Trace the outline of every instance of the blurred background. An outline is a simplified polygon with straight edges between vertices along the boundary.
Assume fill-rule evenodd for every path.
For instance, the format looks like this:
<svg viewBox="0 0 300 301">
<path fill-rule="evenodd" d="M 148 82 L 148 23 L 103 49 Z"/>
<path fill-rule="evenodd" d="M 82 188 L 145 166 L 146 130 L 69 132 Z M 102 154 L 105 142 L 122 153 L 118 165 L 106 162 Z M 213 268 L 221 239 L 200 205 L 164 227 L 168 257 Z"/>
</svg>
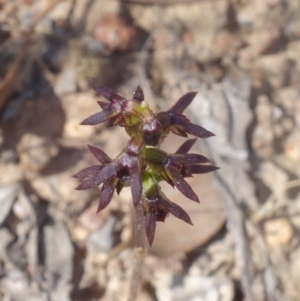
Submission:
<svg viewBox="0 0 300 301">
<path fill-rule="evenodd" d="M 155 112 L 169 108 L 185 93 L 195 91 L 199 92 L 185 113 L 190 120 L 215 133 L 216 137 L 199 141 L 194 150 L 211 158 L 222 169 L 207 176 L 198 176 L 189 181 L 200 197 L 201 204 L 195 204 L 167 185 L 164 189 L 166 196 L 186 209 L 194 223 L 193 227 L 171 217 L 159 224 L 154 244 L 145 260 L 139 301 L 278 301 L 299 300 L 300 292 L 300 215 L 300 0 L 13 0 L 0 0 L 0 301 L 69 301 L 126 300 L 132 263 L 132 204 L 130 191 L 124 189 L 120 196 L 115 195 L 107 209 L 95 215 L 99 199 L 97 191 L 75 191 L 78 182 L 70 176 L 83 168 L 97 163 L 85 146 L 89 144 L 102 148 L 112 157 L 120 153 L 128 139 L 122 128 L 106 128 L 102 125 L 92 127 L 79 125 L 82 120 L 100 110 L 92 86 L 107 85 L 128 99 L 139 84 L 147 100 Z M 171 135 L 162 147 L 173 153 L 184 139 Z"/>
</svg>

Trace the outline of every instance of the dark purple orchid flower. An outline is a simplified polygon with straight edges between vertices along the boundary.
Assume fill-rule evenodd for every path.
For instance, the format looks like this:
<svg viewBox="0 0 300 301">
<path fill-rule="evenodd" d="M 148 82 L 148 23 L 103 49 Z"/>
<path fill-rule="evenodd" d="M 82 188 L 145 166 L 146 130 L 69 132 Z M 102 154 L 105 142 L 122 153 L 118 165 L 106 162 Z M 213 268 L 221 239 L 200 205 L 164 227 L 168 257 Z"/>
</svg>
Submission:
<svg viewBox="0 0 300 301">
<path fill-rule="evenodd" d="M 99 124 L 108 120 L 109 126 L 117 125 L 118 124 L 122 126 L 124 122 L 122 112 L 128 101 L 116 93 L 111 89 L 107 87 L 94 87 L 94 90 L 108 100 L 109 100 L 109 103 L 101 101 L 98 102 L 99 106 L 101 107 L 103 111 L 96 113 L 92 115 L 86 119 L 80 124 L 84 125 L 94 125 Z"/>
<path fill-rule="evenodd" d="M 89 146 L 90 150 L 96 158 L 103 165 L 94 165 L 84 169 L 74 175 L 73 177 L 84 180 L 76 189 L 79 190 L 86 190 L 103 184 L 100 193 L 100 204 L 98 210 L 98 212 L 105 208 L 111 200 L 115 189 L 119 193 L 124 186 L 129 186 L 130 184 L 134 204 L 136 207 L 140 200 L 142 192 L 142 187 L 140 165 L 140 160 L 138 156 L 137 147 L 131 141 L 121 155 L 114 160 L 111 160 L 108 155 L 101 150 L 93 146 Z"/>
<path fill-rule="evenodd" d="M 161 125 L 160 123 L 152 112 L 146 105 L 142 106 L 141 104 L 144 100 L 143 90 L 138 86 L 133 95 L 133 100 L 128 100 L 119 95 L 109 88 L 99 86 L 101 87 L 94 87 L 94 90 L 108 100 L 110 102 L 98 101 L 98 103 L 102 110 L 101 112 L 92 115 L 86 119 L 80 124 L 85 125 L 94 125 L 102 123 L 106 121 L 108 128 L 117 125 L 127 128 L 125 129 L 131 138 L 142 133 L 142 136 L 146 145 L 154 146 L 158 144 L 161 134 Z"/>
<path fill-rule="evenodd" d="M 159 182 L 164 180 L 177 189 L 184 195 L 195 202 L 200 202 L 197 196 L 185 179 L 194 175 L 210 172 L 219 168 L 211 164 L 211 160 L 202 155 L 189 152 L 197 139 L 192 139 L 185 141 L 174 154 L 166 153 L 159 148 L 160 143 L 171 131 L 176 134 L 185 137 L 189 134 L 201 138 L 212 137 L 214 134 L 197 125 L 192 123 L 183 115 L 183 111 L 190 105 L 197 93 L 193 92 L 189 93 L 180 98 L 176 104 L 168 111 L 154 114 L 144 100 L 144 95 L 142 90 L 139 86 L 135 91 L 132 99 L 128 100 L 119 95 L 109 88 L 105 87 L 97 87 L 93 89 L 109 101 L 97 101 L 102 111 L 91 116 L 83 121 L 82 124 L 93 125 L 106 122 L 108 127 L 118 125 L 124 127 L 127 133 L 131 138 L 127 146 L 119 156 L 113 160 L 102 150 L 92 146 L 88 146 L 90 151 L 101 164 L 91 166 L 80 171 L 73 176 L 83 181 L 76 189 L 84 190 L 100 186 L 100 200 L 98 212 L 102 210 L 109 204 L 115 191 L 119 194 L 124 186 L 130 186 L 134 205 L 137 206 L 142 199 L 145 221 L 145 228 L 148 241 L 151 246 L 155 235 L 156 222 L 164 222 L 169 213 L 191 225 L 192 223 L 188 214 L 179 206 L 167 199 L 161 190 Z"/>
<path fill-rule="evenodd" d="M 174 187 L 174 186 L 184 195 L 188 198 L 196 202 L 199 202 L 199 199 L 190 186 L 184 179 L 184 177 L 192 176 L 192 174 L 205 173 L 214 170 L 218 169 L 218 167 L 210 165 L 202 165 L 208 163 L 212 163 L 209 159 L 202 155 L 198 154 L 187 154 L 183 153 L 169 154 L 159 149 L 151 148 L 146 148 L 144 151 L 144 157 L 146 161 L 152 169 L 156 172 L 167 182 Z M 189 147 L 190 142 L 182 146 L 178 151 L 182 151 L 185 148 Z"/>
<path fill-rule="evenodd" d="M 177 102 L 172 108 L 165 112 L 161 112 L 156 114 L 156 118 L 160 121 L 165 135 L 167 135 L 171 130 L 175 134 L 180 136 L 187 137 L 187 133 L 197 137 L 202 138 L 207 138 L 215 135 L 202 127 L 198 125 L 191 123 L 188 118 L 187 118 L 182 114 L 185 109 L 190 105 L 197 93 L 198 92 L 190 92 L 181 97 Z"/>
<path fill-rule="evenodd" d="M 156 222 L 164 222 L 167 217 L 169 213 L 191 225 L 192 225 L 191 219 L 187 213 L 178 205 L 170 201 L 163 193 L 158 185 L 153 185 L 146 193 L 146 198 L 144 198 L 145 225 L 146 234 L 149 244 L 152 245 L 154 239 L 156 226 Z"/>
</svg>

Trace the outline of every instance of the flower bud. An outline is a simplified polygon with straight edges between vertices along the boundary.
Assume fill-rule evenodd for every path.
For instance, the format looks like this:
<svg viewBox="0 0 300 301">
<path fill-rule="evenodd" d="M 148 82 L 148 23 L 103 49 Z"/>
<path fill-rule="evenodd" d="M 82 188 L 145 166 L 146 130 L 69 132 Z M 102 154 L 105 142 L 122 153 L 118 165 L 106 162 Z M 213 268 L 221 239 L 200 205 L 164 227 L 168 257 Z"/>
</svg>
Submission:
<svg viewBox="0 0 300 301">
<path fill-rule="evenodd" d="M 142 130 L 143 134 L 143 139 L 146 145 L 153 146 L 154 146 L 158 145 L 161 135 L 161 125 L 159 121 L 157 119 L 153 118 L 153 119 L 144 123 L 143 124 Z"/>
<path fill-rule="evenodd" d="M 167 164 L 168 160 L 168 154 L 163 151 L 159 149 L 153 148 L 147 148 L 144 150 L 144 154 L 146 162 L 151 166 L 155 166 L 159 168 L 162 167 Z"/>
</svg>

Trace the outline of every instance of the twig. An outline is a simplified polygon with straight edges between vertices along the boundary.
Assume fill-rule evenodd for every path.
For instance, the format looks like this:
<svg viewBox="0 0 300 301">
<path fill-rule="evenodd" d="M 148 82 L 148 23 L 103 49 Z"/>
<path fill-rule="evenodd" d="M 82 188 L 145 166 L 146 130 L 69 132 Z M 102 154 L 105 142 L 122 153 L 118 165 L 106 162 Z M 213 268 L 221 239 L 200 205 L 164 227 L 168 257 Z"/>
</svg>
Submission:
<svg viewBox="0 0 300 301">
<path fill-rule="evenodd" d="M 52 0 L 47 7 L 43 11 L 38 14 L 30 26 L 28 30 L 24 33 L 23 40 L 17 55 L 10 69 L 0 84 L 0 112 L 4 106 L 7 99 L 11 91 L 12 87 L 13 80 L 15 77 L 22 61 L 25 55 L 26 50 L 29 44 L 30 39 L 33 32 L 34 32 L 35 28 L 40 21 L 60 2 L 65 0 Z"/>
</svg>

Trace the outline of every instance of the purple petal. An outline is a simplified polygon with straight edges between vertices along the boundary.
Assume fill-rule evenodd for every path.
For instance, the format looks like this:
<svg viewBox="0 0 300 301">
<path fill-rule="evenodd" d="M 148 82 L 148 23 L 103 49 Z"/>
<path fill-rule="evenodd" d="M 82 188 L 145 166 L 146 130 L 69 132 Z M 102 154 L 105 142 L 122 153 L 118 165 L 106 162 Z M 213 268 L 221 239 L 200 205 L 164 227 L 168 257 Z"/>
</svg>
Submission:
<svg viewBox="0 0 300 301">
<path fill-rule="evenodd" d="M 184 179 L 177 168 L 171 165 L 170 164 L 169 169 L 173 176 L 173 182 L 177 189 L 184 195 L 188 198 L 196 202 L 200 203 L 198 197 L 187 182 Z"/>
<path fill-rule="evenodd" d="M 94 125 L 99 124 L 109 119 L 111 116 L 112 115 L 111 112 L 105 111 L 101 111 L 103 112 L 96 113 L 92 115 L 83 121 L 82 120 L 81 125 Z"/>
<path fill-rule="evenodd" d="M 135 159 L 131 164 L 128 171 L 130 176 L 131 191 L 134 205 L 136 207 L 140 201 L 142 193 L 142 183 L 139 165 L 139 163 L 137 159 Z"/>
<path fill-rule="evenodd" d="M 93 88 L 96 92 L 100 94 L 104 97 L 110 101 L 115 100 L 119 101 L 121 100 L 125 100 L 124 98 L 120 96 L 112 89 L 108 87 L 102 86 L 98 86 L 100 87 L 95 87 Z"/>
<path fill-rule="evenodd" d="M 89 151 L 94 155 L 97 160 L 103 164 L 111 162 L 111 159 L 105 152 L 98 148 L 90 145 L 88 145 Z"/>
<path fill-rule="evenodd" d="M 143 90 L 139 87 L 141 86 L 138 86 L 133 95 L 133 99 L 139 102 L 142 102 L 144 99 L 144 95 Z"/>
<path fill-rule="evenodd" d="M 189 92 L 180 98 L 170 110 L 169 108 L 169 112 L 176 113 L 181 113 L 190 105 L 194 98 L 197 93 L 198 92 Z"/>
<path fill-rule="evenodd" d="M 150 246 L 151 246 L 154 240 L 156 225 L 156 216 L 152 214 L 147 214 L 145 218 L 145 230 L 148 241 Z"/>
<path fill-rule="evenodd" d="M 201 174 L 208 173 L 219 169 L 221 168 L 216 166 L 210 165 L 192 165 L 187 167 L 188 171 L 193 174 Z"/>
<path fill-rule="evenodd" d="M 196 142 L 197 138 L 193 139 L 186 140 L 181 146 L 180 146 L 176 152 L 176 154 L 184 154 L 188 153 L 194 144 Z"/>
<path fill-rule="evenodd" d="M 189 224 L 193 225 L 191 220 L 189 216 L 186 212 L 185 210 L 184 210 L 178 205 L 170 201 L 165 199 L 161 199 L 160 206 L 160 207 L 169 212 L 176 217 L 184 221 Z"/>
<path fill-rule="evenodd" d="M 93 177 L 104 167 L 99 165 L 94 165 L 89 167 L 88 167 L 84 169 L 73 175 L 74 178 L 82 179 L 90 177 Z"/>
<path fill-rule="evenodd" d="M 101 188 L 100 198 L 100 202 L 97 211 L 97 213 L 104 209 L 108 205 L 111 200 L 113 196 L 114 190 L 115 189 L 113 183 L 113 181 L 106 181 L 103 185 L 102 190 Z"/>
</svg>

